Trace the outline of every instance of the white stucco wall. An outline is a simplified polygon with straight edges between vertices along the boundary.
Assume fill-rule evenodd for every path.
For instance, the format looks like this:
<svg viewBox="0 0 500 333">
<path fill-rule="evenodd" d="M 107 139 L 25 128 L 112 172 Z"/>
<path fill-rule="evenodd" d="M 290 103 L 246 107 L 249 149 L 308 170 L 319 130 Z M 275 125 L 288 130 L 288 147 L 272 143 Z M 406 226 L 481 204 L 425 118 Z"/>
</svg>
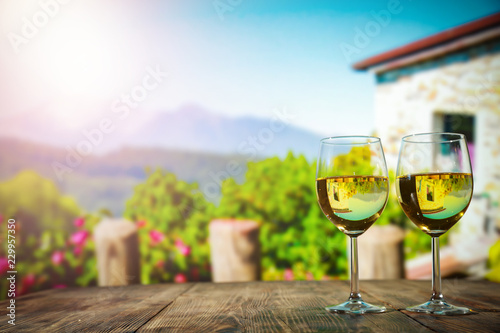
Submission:
<svg viewBox="0 0 500 333">
<path fill-rule="evenodd" d="M 475 127 L 475 159 L 474 176 L 475 184 L 474 189 L 475 193 L 488 193 L 494 201 L 500 201 L 500 53 L 480 57 L 466 62 L 456 63 L 438 68 L 419 72 L 409 76 L 401 77 L 395 82 L 378 84 L 376 89 L 375 104 L 377 134 L 381 137 L 384 147 L 389 168 L 396 170 L 398 153 L 401 139 L 404 135 L 429 132 L 440 130 L 434 120 L 434 115 L 442 112 L 451 113 L 463 113 L 476 116 Z"/>
</svg>

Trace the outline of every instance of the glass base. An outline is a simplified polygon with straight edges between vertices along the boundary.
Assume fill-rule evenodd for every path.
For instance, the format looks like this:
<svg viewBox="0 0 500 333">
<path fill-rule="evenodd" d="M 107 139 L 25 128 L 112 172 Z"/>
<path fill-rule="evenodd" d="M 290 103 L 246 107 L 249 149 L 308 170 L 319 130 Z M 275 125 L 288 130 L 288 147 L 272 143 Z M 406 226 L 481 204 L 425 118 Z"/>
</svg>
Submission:
<svg viewBox="0 0 500 333">
<path fill-rule="evenodd" d="M 438 315 L 456 315 L 473 314 L 472 310 L 464 307 L 458 307 L 450 304 L 443 300 L 431 300 L 422 304 L 406 308 L 406 310 L 411 312 L 424 313 Z"/>
<path fill-rule="evenodd" d="M 325 307 L 326 311 L 337 313 L 357 314 L 372 313 L 379 313 L 386 312 L 386 308 L 382 306 L 376 306 L 365 302 L 361 299 L 350 299 L 343 303 L 336 305 Z"/>
</svg>

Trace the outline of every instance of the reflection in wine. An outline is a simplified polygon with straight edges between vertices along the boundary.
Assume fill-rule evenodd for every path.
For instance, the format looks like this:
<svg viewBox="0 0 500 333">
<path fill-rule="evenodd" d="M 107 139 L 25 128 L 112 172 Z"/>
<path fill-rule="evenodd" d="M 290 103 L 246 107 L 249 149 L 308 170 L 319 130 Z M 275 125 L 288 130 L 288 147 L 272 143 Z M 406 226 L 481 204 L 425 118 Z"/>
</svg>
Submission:
<svg viewBox="0 0 500 333">
<path fill-rule="evenodd" d="M 365 232 L 380 216 L 385 206 L 388 196 L 388 177 L 360 176 L 345 176 L 343 177 L 332 177 L 320 178 L 316 180 L 317 194 L 319 204 L 323 212 L 329 220 L 335 224 L 341 231 L 350 236 L 358 236 Z"/>
<path fill-rule="evenodd" d="M 398 176 L 396 180 L 396 188 L 399 201 L 403 210 L 413 223 L 426 233 L 432 236 L 439 236 L 443 234 L 448 230 L 462 217 L 470 202 L 472 195 L 473 182 L 471 173 L 428 173 L 424 174 L 417 174 Z"/>
</svg>

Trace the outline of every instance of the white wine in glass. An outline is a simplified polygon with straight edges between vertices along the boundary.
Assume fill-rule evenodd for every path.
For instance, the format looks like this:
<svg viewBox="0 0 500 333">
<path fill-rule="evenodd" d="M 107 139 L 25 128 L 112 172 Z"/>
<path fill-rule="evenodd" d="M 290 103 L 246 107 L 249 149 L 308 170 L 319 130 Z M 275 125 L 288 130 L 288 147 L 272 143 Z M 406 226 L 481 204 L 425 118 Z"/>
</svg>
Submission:
<svg viewBox="0 0 500 333">
<path fill-rule="evenodd" d="M 355 136 L 347 136 L 343 137 L 332 137 L 321 140 L 318 160 L 317 164 L 316 187 L 318 203 L 326 217 L 340 230 L 350 238 L 351 263 L 350 261 L 351 292 L 347 301 L 341 304 L 325 307 L 329 311 L 339 313 L 351 313 L 356 314 L 385 312 L 387 308 L 364 302 L 360 294 L 359 285 L 357 238 L 361 235 L 379 218 L 387 203 L 389 188 L 388 173 L 380 139 L 375 137 Z"/>
<path fill-rule="evenodd" d="M 473 190 L 473 176 L 465 136 L 457 133 L 427 133 L 407 136 L 403 137 L 398 161 L 396 187 L 399 202 L 406 215 L 415 225 L 432 238 L 432 282 L 433 292 L 429 301 L 419 305 L 408 307 L 408 311 L 442 315 L 456 315 L 472 313 L 470 309 L 463 307 L 457 307 L 446 302 L 441 290 L 441 281 L 439 255 L 439 237 L 445 233 L 461 219 L 469 205 Z"/>
</svg>

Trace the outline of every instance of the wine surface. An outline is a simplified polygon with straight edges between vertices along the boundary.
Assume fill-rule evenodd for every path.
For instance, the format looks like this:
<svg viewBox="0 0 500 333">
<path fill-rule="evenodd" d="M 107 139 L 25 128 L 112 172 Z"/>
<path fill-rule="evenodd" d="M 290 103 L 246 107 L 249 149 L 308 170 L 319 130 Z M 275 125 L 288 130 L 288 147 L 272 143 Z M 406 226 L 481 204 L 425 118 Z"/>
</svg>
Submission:
<svg viewBox="0 0 500 333">
<path fill-rule="evenodd" d="M 396 187 L 398 199 L 403 210 L 409 219 L 423 231 L 428 234 L 434 237 L 440 236 L 448 230 L 462 217 L 470 202 L 473 190 L 473 179 L 471 173 L 430 173 L 426 174 L 415 174 L 398 176 L 396 180 Z"/>
<path fill-rule="evenodd" d="M 388 196 L 388 177 L 360 176 L 345 176 L 343 177 L 336 177 L 318 178 L 316 181 L 316 187 L 318 202 L 323 212 L 329 220 L 335 224 L 341 231 L 350 236 L 358 236 L 365 232 L 379 217 L 383 210 L 386 204 Z"/>
</svg>

